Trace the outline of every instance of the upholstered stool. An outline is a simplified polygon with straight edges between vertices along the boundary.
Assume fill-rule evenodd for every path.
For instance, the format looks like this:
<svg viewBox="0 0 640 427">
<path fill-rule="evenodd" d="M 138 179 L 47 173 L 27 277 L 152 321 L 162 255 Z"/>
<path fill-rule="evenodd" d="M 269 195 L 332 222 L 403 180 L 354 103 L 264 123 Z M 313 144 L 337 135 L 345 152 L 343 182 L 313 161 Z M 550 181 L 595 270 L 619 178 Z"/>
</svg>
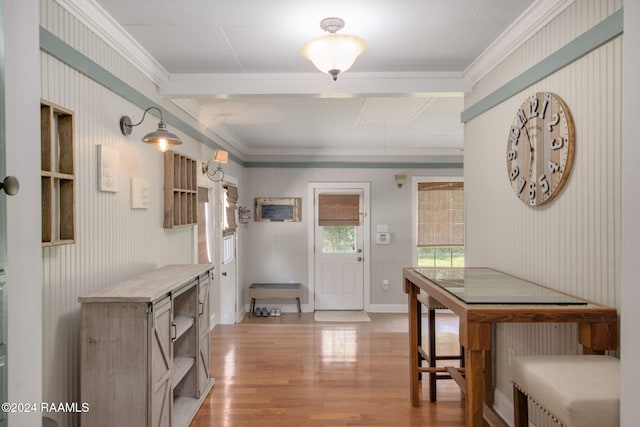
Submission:
<svg viewBox="0 0 640 427">
<path fill-rule="evenodd" d="M 545 411 L 557 423 L 565 427 L 619 427 L 620 369 L 619 360 L 611 356 L 595 355 L 579 355 L 577 356 L 515 356 L 511 363 L 511 373 L 514 390 L 514 415 L 516 427 L 528 427 L 528 398 Z"/>
<path fill-rule="evenodd" d="M 436 360 L 460 360 L 459 366 L 464 368 L 464 350 L 461 345 L 459 355 L 437 355 L 436 348 L 436 325 L 435 314 L 437 309 L 444 309 L 448 308 L 438 301 L 424 292 L 420 292 L 417 296 L 418 336 L 418 360 L 421 367 L 423 360 L 427 362 L 430 368 L 436 368 Z M 436 380 L 447 379 L 452 379 L 449 374 L 433 372 L 429 372 L 429 382 L 430 400 L 433 402 L 437 400 Z M 426 306 L 428 310 L 428 349 L 426 352 L 422 346 L 422 305 Z M 419 379 L 422 379 L 422 373 L 419 372 Z"/>
</svg>

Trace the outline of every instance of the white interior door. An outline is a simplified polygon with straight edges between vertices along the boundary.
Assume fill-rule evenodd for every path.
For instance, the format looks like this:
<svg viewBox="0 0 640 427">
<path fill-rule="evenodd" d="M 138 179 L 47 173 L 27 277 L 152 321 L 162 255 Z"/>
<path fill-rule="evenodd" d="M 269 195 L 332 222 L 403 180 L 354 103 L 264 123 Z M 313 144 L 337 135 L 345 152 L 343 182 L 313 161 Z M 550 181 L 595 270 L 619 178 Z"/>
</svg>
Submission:
<svg viewBox="0 0 640 427">
<path fill-rule="evenodd" d="M 240 319 L 239 304 L 239 292 L 237 268 L 237 232 L 232 233 L 225 236 L 223 232 L 224 226 L 224 217 L 227 211 L 226 204 L 227 203 L 225 193 L 222 188 L 222 184 L 226 183 L 237 186 L 237 179 L 227 176 L 224 183 L 221 183 L 218 188 L 219 192 L 219 217 L 218 224 L 220 224 L 218 229 L 219 243 L 219 268 L 215 268 L 218 272 L 219 276 L 220 310 L 219 308 L 220 318 L 219 323 L 224 324 L 231 324 L 238 323 Z M 234 211 L 233 215 L 236 216 L 237 212 Z"/>
<path fill-rule="evenodd" d="M 365 253 L 363 220 L 364 214 L 363 206 L 364 190 L 356 188 L 351 189 L 339 188 L 334 189 L 316 188 L 314 196 L 315 213 L 314 218 L 314 254 L 315 310 L 364 310 L 364 261 Z M 359 202 L 359 225 L 331 225 L 327 226 L 319 225 L 319 198 L 320 194 L 344 194 L 357 195 Z"/>
</svg>

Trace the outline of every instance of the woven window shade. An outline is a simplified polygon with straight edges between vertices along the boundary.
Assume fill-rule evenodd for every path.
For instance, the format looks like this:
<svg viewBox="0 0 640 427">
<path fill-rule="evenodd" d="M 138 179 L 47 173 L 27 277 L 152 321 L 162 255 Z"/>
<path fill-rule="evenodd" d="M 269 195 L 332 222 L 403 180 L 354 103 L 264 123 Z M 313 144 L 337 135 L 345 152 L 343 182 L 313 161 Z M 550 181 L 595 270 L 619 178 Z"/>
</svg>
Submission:
<svg viewBox="0 0 640 427">
<path fill-rule="evenodd" d="M 237 227 L 236 216 L 236 212 L 238 196 L 238 190 L 236 186 L 228 185 L 224 186 L 225 197 L 225 201 L 224 224 L 223 236 L 227 236 L 232 234 L 236 232 Z"/>
<path fill-rule="evenodd" d="M 356 226 L 360 225 L 360 196 L 357 194 L 320 194 L 318 198 L 319 208 L 319 226 Z"/>
<path fill-rule="evenodd" d="M 464 246 L 464 188 L 462 182 L 430 182 L 418 184 L 418 247 L 441 246 Z"/>
</svg>

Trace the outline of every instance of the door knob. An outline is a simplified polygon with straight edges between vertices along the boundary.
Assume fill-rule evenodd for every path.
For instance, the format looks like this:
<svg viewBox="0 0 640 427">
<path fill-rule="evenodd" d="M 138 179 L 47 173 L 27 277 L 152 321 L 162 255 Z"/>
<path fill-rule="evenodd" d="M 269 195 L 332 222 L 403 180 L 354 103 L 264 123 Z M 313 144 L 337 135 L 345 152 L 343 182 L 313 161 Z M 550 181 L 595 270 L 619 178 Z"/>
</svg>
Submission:
<svg viewBox="0 0 640 427">
<path fill-rule="evenodd" d="M 358 261 L 362 261 L 362 257 L 358 257 L 357 260 Z"/>
<path fill-rule="evenodd" d="M 362 253 L 362 249 L 358 249 L 357 252 L 358 253 Z"/>
<path fill-rule="evenodd" d="M 7 176 L 0 184 L 0 190 L 4 190 L 7 195 L 14 195 L 18 193 L 19 189 L 19 182 L 17 178 L 13 176 Z"/>
<path fill-rule="evenodd" d="M 222 276 L 226 277 L 227 276 L 227 272 L 222 272 Z"/>
</svg>

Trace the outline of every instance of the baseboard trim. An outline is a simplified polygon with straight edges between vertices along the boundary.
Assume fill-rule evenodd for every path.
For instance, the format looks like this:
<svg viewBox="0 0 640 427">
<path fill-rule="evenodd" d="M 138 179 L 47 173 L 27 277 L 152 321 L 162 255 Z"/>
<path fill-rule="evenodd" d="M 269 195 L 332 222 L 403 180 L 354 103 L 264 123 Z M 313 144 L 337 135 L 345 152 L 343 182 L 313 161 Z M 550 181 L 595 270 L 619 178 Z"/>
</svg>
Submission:
<svg viewBox="0 0 640 427">
<path fill-rule="evenodd" d="M 500 391 L 496 388 L 494 391 L 494 404 L 493 408 L 502 418 L 506 422 L 510 425 L 514 425 L 513 409 L 514 411 L 513 405 L 510 399 Z"/>
<path fill-rule="evenodd" d="M 374 313 L 407 313 L 408 309 L 407 304 L 371 304 L 367 311 Z"/>
</svg>

